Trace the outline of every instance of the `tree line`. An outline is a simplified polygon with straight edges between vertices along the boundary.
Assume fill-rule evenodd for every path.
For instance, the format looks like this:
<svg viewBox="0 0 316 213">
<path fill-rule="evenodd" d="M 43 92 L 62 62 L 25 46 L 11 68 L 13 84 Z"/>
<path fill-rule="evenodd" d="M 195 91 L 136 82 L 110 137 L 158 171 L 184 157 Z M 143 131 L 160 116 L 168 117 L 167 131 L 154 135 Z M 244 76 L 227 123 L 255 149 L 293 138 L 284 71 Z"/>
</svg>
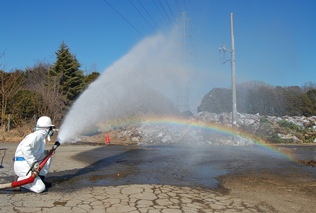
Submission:
<svg viewBox="0 0 316 213">
<path fill-rule="evenodd" d="M 85 75 L 80 68 L 81 66 L 75 55 L 71 53 L 69 48 L 63 41 L 55 53 L 56 55 L 56 61 L 52 64 L 40 62 L 30 68 L 29 67 L 24 70 L 16 70 L 12 72 L 6 72 L 4 69 L 5 66 L 0 64 L 0 125 L 4 131 L 10 127 L 20 126 L 31 121 L 35 122 L 37 117 L 43 115 L 50 116 L 55 124 L 59 125 L 71 105 L 85 88 L 101 74 L 95 71 Z M 262 82 L 254 81 L 237 85 L 237 111 L 243 113 L 280 116 L 311 116 L 316 114 L 316 85 L 310 82 L 301 87 L 297 86 L 291 86 L 285 87 L 268 85 Z M 232 106 L 232 93 L 231 89 L 221 88 L 214 88 L 204 96 L 197 110 L 198 112 L 205 111 L 217 113 L 227 112 L 231 112 Z"/>
<path fill-rule="evenodd" d="M 4 131 L 8 129 L 10 125 L 13 127 L 34 120 L 39 116 L 44 115 L 50 116 L 55 124 L 59 124 L 70 106 L 84 89 L 99 76 L 99 72 L 93 72 L 87 75 L 80 69 L 81 65 L 74 54 L 71 53 L 69 48 L 63 41 L 55 53 L 56 55 L 56 61 L 52 64 L 43 62 L 39 62 L 32 67 L 24 70 L 16 70 L 11 72 L 7 72 L 3 69 L 4 65 L 0 66 L 0 107 L 1 111 L 0 118 L 0 125 Z"/>
<path fill-rule="evenodd" d="M 316 85 L 311 82 L 306 83 L 302 86 L 288 86 L 284 87 L 278 86 L 273 86 L 257 81 L 253 81 L 240 84 L 236 86 L 236 94 L 237 112 L 253 114 L 259 113 L 260 115 L 281 116 L 311 116 L 316 115 Z M 230 112 L 232 111 L 232 90 L 224 88 L 214 88 L 204 96 L 198 109 L 198 112 L 205 111 L 217 113 Z"/>
</svg>

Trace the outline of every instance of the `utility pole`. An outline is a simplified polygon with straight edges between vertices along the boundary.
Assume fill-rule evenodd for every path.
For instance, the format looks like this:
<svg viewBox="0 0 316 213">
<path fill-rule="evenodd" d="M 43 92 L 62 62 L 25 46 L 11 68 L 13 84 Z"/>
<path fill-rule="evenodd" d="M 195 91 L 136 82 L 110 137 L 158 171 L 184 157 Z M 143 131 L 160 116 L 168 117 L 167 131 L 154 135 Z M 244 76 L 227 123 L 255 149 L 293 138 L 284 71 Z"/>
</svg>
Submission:
<svg viewBox="0 0 316 213">
<path fill-rule="evenodd" d="M 182 112 L 187 112 L 190 110 L 189 107 L 189 95 L 188 82 L 185 82 L 185 85 L 181 86 L 183 87 L 178 88 L 177 95 L 176 105 L 179 111 Z M 182 12 L 181 15 L 180 25 L 180 29 L 182 34 L 182 38 L 183 54 L 183 62 L 186 63 L 187 61 L 187 53 L 186 46 L 187 46 L 186 42 L 187 38 L 187 34 L 186 30 L 187 28 L 187 24 L 186 24 L 188 19 L 186 16 L 186 12 Z"/>
<path fill-rule="evenodd" d="M 232 128 L 237 127 L 237 113 L 236 94 L 236 75 L 235 56 L 235 51 L 234 32 L 233 17 L 233 13 L 230 13 L 231 31 L 231 50 L 229 51 L 231 54 L 231 60 L 223 61 L 222 62 L 224 65 L 227 61 L 231 61 L 231 73 L 232 91 Z M 222 50 L 224 54 L 227 49 L 226 49 L 224 45 L 223 47 L 219 48 L 220 54 L 222 54 Z"/>
<path fill-rule="evenodd" d="M 231 28 L 231 62 L 232 80 L 232 105 L 232 127 L 236 127 L 237 125 L 237 114 L 236 95 L 236 73 L 235 58 L 235 51 L 234 34 L 233 15 L 233 13 L 230 14 Z"/>
<path fill-rule="evenodd" d="M 183 47 L 183 57 L 185 61 L 186 59 L 187 54 L 186 51 L 186 26 L 187 28 L 186 23 L 186 12 L 182 12 L 181 15 L 182 31 Z"/>
</svg>

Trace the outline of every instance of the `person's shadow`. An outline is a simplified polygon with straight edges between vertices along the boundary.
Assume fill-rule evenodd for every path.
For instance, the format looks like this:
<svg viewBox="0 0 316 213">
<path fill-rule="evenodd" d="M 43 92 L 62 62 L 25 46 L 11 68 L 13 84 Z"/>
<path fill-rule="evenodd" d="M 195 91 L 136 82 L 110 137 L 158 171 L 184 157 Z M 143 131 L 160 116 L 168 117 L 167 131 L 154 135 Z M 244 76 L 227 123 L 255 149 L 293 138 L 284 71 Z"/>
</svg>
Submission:
<svg viewBox="0 0 316 213">
<path fill-rule="evenodd" d="M 61 186 L 63 189 L 64 184 L 71 187 L 74 183 L 72 182 L 76 182 L 75 184 L 75 188 L 82 187 L 84 187 L 84 183 L 83 185 L 78 183 L 78 178 L 81 179 L 82 177 L 98 170 L 102 170 L 109 166 L 122 163 L 120 160 L 123 157 L 127 157 L 134 154 L 130 153 L 135 151 L 132 150 L 131 151 L 127 151 L 110 157 L 106 157 L 99 160 L 83 168 L 77 169 L 68 170 L 52 173 L 50 172 L 48 176 L 44 180 L 53 184 L 53 187 L 48 189 L 48 191 L 53 190 L 55 184 L 56 185 L 63 185 Z M 14 178 L 15 177 L 11 175 L 1 178 L 6 182 L 12 182 Z M 1 147 L 0 152 L 1 154 L 2 152 L 1 163 L 1 168 L 3 168 L 2 164 L 4 157 L 6 153 L 6 149 Z M 10 193 L 14 192 L 14 188 L 7 188 L 0 191 L 6 193 Z M 29 190 L 22 189 L 22 191 L 27 191 Z M 59 190 L 61 189 L 57 189 L 55 190 Z M 71 180 L 74 179 L 73 181 Z"/>
<path fill-rule="evenodd" d="M 114 177 L 113 174 L 117 175 L 121 170 L 120 168 L 124 167 L 130 157 L 141 151 L 142 150 L 129 150 L 124 152 L 110 157 L 106 157 L 99 160 L 83 168 L 77 169 L 67 170 L 59 172 L 53 174 L 51 173 L 47 176 L 46 180 L 54 185 L 61 185 L 73 188 L 85 187 L 87 183 L 81 183 L 81 180 L 89 177 L 91 173 L 98 173 L 97 171 L 101 171 L 102 175 L 101 174 L 97 174 L 94 176 L 100 176 L 100 177 L 104 175 L 110 179 L 116 179 L 119 177 Z M 106 169 L 110 167 L 112 169 Z M 119 178 L 124 178 L 123 176 Z M 112 185 L 113 183 L 108 185 Z M 114 166 L 114 168 L 111 167 Z"/>
</svg>

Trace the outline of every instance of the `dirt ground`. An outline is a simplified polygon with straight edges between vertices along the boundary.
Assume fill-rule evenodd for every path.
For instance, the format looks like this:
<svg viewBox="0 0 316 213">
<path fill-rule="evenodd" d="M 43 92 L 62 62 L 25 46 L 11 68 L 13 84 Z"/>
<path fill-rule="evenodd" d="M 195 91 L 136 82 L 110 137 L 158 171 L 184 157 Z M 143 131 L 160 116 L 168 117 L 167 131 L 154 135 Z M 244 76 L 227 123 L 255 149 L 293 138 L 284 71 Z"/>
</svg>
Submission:
<svg viewBox="0 0 316 213">
<path fill-rule="evenodd" d="M 216 190 L 224 194 L 228 194 L 233 197 L 236 197 L 244 201 L 250 201 L 263 204 L 270 210 L 269 212 L 315 212 L 316 206 L 316 189 L 315 172 L 316 168 L 303 164 L 299 166 L 307 167 L 307 169 L 312 173 L 301 173 L 292 168 L 284 168 L 284 171 L 279 171 L 271 172 L 271 170 L 252 170 L 240 172 L 236 171 L 219 177 L 220 185 Z M 68 148 L 59 148 L 54 157 L 54 158 L 64 159 L 61 161 L 55 161 L 51 169 L 52 174 L 57 173 L 66 169 L 72 169 L 84 167 L 92 163 L 88 161 L 80 161 L 76 158 L 74 158 L 77 154 L 98 148 L 100 145 L 95 146 L 87 145 L 81 145 Z M 12 156 L 17 145 L 16 143 L 0 143 L 1 148 L 5 144 L 6 150 L 5 158 L 4 156 L 1 163 L 11 163 L 7 160 Z M 96 160 L 105 156 L 96 156 Z M 258 212 L 268 212 L 266 211 L 262 211 L 258 208 Z M 233 165 L 232 167 L 237 167 Z"/>
<path fill-rule="evenodd" d="M 315 150 L 315 146 L 311 145 L 301 145 L 306 150 L 310 150 L 309 154 L 302 152 L 300 153 L 299 148 L 291 145 L 280 145 L 284 148 L 289 150 L 293 155 L 296 151 L 296 162 L 291 163 L 298 165 L 298 169 L 290 166 L 286 166 L 270 170 L 250 171 L 244 171 L 240 173 L 230 174 L 220 177 L 221 186 L 232 196 L 238 197 L 244 200 L 254 201 L 260 203 L 265 203 L 271 206 L 271 212 L 315 212 L 316 206 L 316 179 Z M 308 172 L 303 172 L 299 170 L 300 168 L 307 169 Z M 277 162 L 270 161 L 272 164 Z"/>
<path fill-rule="evenodd" d="M 221 178 L 221 184 L 225 191 L 226 190 L 229 195 L 245 200 L 254 201 L 258 203 L 264 203 L 270 206 L 271 212 L 315 212 L 316 206 L 315 200 L 316 198 L 316 180 L 308 180 L 298 174 L 298 177 L 281 177 L 277 175 L 269 173 L 263 173 L 261 174 L 252 174 L 232 175 L 228 175 Z"/>
</svg>

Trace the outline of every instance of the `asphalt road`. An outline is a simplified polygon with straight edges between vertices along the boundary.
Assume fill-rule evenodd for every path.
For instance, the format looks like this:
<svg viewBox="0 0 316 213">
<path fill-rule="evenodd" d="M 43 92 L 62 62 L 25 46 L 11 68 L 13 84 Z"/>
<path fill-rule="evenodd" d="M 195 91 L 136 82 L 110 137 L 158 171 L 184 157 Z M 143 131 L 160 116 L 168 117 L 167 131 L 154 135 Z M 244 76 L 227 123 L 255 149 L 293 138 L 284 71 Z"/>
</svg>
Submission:
<svg viewBox="0 0 316 213">
<path fill-rule="evenodd" d="M 78 170 L 67 170 L 60 172 L 55 172 L 48 177 L 52 181 L 58 183 L 54 190 L 65 187 L 69 188 L 73 187 L 100 186 L 108 186 L 130 184 L 157 184 L 194 187 L 215 188 L 219 187 L 219 183 L 218 178 L 223 175 L 235 173 L 259 173 L 265 171 L 282 174 L 284 175 L 289 174 L 306 173 L 316 177 L 316 171 L 313 167 L 308 167 L 290 160 L 286 158 L 277 151 L 268 150 L 258 146 L 248 146 L 244 147 L 236 146 L 197 146 L 187 145 L 159 146 L 103 146 L 80 153 L 74 156 L 74 160 L 83 162 L 90 165 Z M 296 146 L 287 148 L 279 147 L 282 152 L 287 152 L 291 151 L 293 155 L 297 154 L 300 159 L 311 159 L 315 158 L 315 147 Z"/>
<path fill-rule="evenodd" d="M 205 212 L 309 212 L 315 208 L 314 199 L 314 181 L 316 177 L 316 171 L 314 167 L 304 165 L 287 159 L 279 152 L 291 154 L 302 160 L 315 160 L 315 147 L 303 146 L 277 147 L 275 151 L 256 146 L 239 147 L 235 146 L 190 146 L 186 145 L 160 146 L 124 146 L 75 144 L 71 145 L 63 144 L 56 150 L 50 172 L 46 179 L 53 183 L 53 187 L 40 194 L 29 192 L 24 189 L 20 190 L 10 188 L 0 191 L 0 212 L 118 212 L 179 213 L 188 212 L 192 213 Z M 0 154 L 1 165 L 0 170 L 0 184 L 12 181 L 14 177 L 12 157 L 17 144 L 1 143 Z M 237 182 L 237 195 L 233 196 L 221 186 L 220 177 L 231 177 L 235 180 L 235 175 L 241 175 Z M 307 188 L 297 188 L 297 185 L 286 185 L 292 181 L 307 183 Z M 254 190 L 244 191 L 249 187 L 253 187 L 264 184 L 260 194 Z M 281 182 L 273 182 L 268 176 L 262 178 L 261 174 L 271 174 Z M 301 189 L 308 189 L 312 191 L 306 196 L 301 196 Z M 247 191 L 251 197 L 245 199 L 239 198 Z M 258 181 L 250 185 L 251 180 Z M 244 184 L 239 181 L 250 181 Z M 282 182 L 283 177 L 288 182 Z M 251 199 L 259 195 L 256 199 Z"/>
</svg>

